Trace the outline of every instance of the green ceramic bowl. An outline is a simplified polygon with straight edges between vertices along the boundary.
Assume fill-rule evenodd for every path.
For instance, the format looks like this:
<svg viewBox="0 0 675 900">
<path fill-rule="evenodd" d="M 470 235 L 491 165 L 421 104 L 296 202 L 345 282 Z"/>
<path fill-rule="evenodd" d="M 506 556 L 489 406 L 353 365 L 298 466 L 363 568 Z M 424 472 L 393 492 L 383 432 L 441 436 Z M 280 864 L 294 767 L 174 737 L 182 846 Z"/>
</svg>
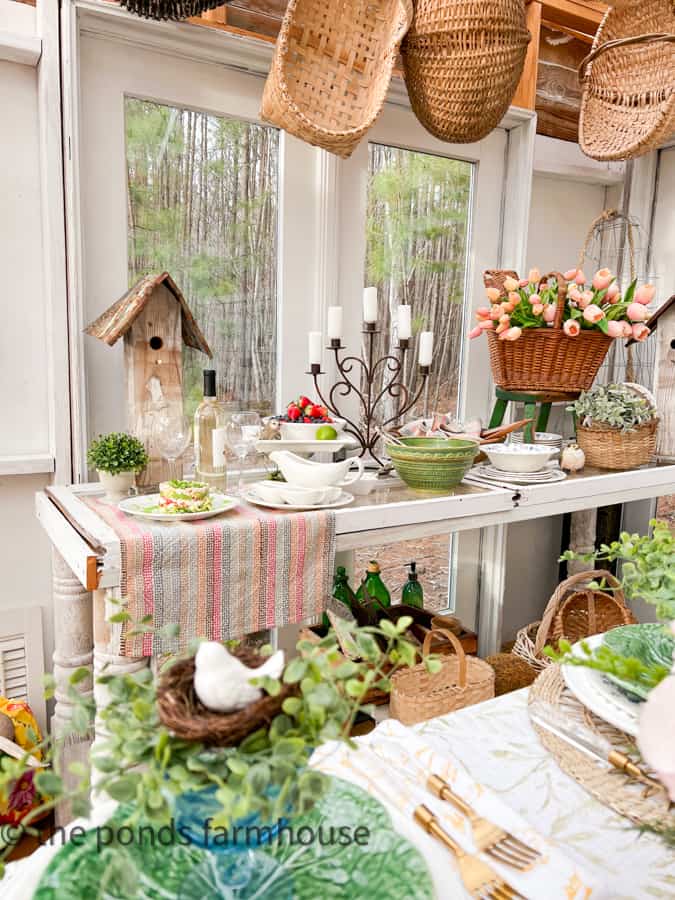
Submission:
<svg viewBox="0 0 675 900">
<path fill-rule="evenodd" d="M 446 439 L 440 438 L 411 437 L 402 439 L 404 446 L 391 443 L 386 445 L 386 449 L 392 461 L 401 460 L 407 460 L 411 462 L 453 460 L 458 461 L 468 459 L 473 460 L 479 451 L 478 441 L 450 438 Z"/>
<path fill-rule="evenodd" d="M 419 491 L 437 493 L 445 493 L 460 483 L 473 464 L 473 454 L 470 458 L 459 460 L 449 460 L 435 461 L 423 460 L 416 462 L 411 462 L 407 460 L 392 460 L 394 467 L 401 478 L 410 488 Z"/>
</svg>

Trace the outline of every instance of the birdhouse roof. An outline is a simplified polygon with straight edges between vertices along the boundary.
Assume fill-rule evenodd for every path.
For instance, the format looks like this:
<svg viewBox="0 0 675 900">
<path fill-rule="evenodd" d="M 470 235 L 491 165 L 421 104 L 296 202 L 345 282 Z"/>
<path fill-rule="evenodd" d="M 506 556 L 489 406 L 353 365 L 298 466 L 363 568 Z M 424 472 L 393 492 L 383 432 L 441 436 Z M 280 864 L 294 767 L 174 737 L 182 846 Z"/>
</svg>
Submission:
<svg viewBox="0 0 675 900">
<path fill-rule="evenodd" d="M 674 294 L 657 310 L 656 310 L 645 324 L 649 328 L 651 332 L 655 331 L 658 325 L 659 320 L 671 307 L 675 308 L 675 294 Z M 627 342 L 626 346 L 634 343 L 634 339 L 632 339 Z"/>
<path fill-rule="evenodd" d="M 138 281 L 117 301 L 85 329 L 86 333 L 103 341 L 111 346 L 127 332 L 150 299 L 158 286 L 164 284 L 174 296 L 181 307 L 182 329 L 182 338 L 185 345 L 201 351 L 212 358 L 212 353 L 206 340 L 195 320 L 184 296 L 167 271 L 160 274 L 150 274 L 143 277 Z"/>
</svg>

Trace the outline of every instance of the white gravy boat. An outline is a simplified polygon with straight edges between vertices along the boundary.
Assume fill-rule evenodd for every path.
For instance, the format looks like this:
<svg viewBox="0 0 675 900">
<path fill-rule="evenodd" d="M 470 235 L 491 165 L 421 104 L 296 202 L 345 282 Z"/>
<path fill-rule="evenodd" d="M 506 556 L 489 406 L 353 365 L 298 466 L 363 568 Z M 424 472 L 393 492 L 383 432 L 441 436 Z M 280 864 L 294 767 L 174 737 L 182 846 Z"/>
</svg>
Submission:
<svg viewBox="0 0 675 900">
<path fill-rule="evenodd" d="M 363 461 L 359 459 L 348 459 L 340 462 L 328 463 L 321 463 L 305 459 L 289 451 L 275 451 L 270 454 L 270 458 L 279 468 L 288 484 L 317 488 L 337 485 L 346 486 L 360 479 L 363 473 Z M 359 470 L 348 477 L 347 472 L 354 461 Z"/>
</svg>

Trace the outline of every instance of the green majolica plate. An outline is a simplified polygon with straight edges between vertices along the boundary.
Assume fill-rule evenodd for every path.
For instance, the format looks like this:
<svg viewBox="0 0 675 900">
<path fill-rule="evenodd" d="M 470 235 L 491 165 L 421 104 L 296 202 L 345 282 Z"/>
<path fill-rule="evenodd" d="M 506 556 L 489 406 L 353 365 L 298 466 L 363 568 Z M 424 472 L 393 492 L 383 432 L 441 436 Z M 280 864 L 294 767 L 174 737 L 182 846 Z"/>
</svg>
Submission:
<svg viewBox="0 0 675 900">
<path fill-rule="evenodd" d="M 420 853 L 393 829 L 388 813 L 377 800 L 356 786 L 334 778 L 332 786 L 310 813 L 292 820 L 296 836 L 302 826 L 309 826 L 317 835 L 321 826 L 338 830 L 342 825 L 353 834 L 359 825 L 369 829 L 368 843 L 360 846 L 353 841 L 349 846 L 314 842 L 306 846 L 284 843 L 256 848 L 256 874 L 243 891 L 223 881 L 222 857 L 191 845 L 162 846 L 146 837 L 128 846 L 107 847 L 97 850 L 97 831 L 87 831 L 80 846 L 69 842 L 54 858 L 47 869 L 34 896 L 34 900 L 159 900 L 242 900 L 256 896 L 256 900 L 318 900 L 431 900 L 433 893 L 431 878 Z M 129 811 L 119 809 L 108 825 L 114 828 L 123 824 Z"/>
<path fill-rule="evenodd" d="M 636 658 L 647 665 L 660 664 L 670 670 L 673 664 L 673 655 L 675 651 L 675 640 L 660 623 L 646 623 L 635 625 L 623 626 L 613 629 L 605 634 L 603 644 L 624 656 Z M 645 700 L 650 690 L 637 682 L 627 681 L 611 674 L 605 676 L 633 699 Z"/>
</svg>

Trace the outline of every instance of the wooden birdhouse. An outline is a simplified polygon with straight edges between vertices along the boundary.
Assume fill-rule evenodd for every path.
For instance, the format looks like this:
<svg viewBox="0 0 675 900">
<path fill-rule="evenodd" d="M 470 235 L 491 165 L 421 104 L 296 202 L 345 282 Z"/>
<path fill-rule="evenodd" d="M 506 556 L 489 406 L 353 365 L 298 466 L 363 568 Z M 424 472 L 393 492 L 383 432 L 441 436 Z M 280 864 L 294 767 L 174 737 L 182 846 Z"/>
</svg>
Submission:
<svg viewBox="0 0 675 900">
<path fill-rule="evenodd" d="M 675 294 L 652 315 L 647 324 L 654 334 L 649 340 L 656 340 L 656 365 L 654 381 L 655 396 L 660 420 L 657 435 L 657 459 L 664 461 L 675 462 Z"/>
<path fill-rule="evenodd" d="M 84 331 L 112 346 L 123 336 L 124 342 L 128 429 L 145 443 L 150 462 L 138 480 L 142 484 L 154 484 L 168 476 L 168 468 L 156 446 L 153 435 L 161 418 L 181 416 L 183 409 L 182 360 L 183 345 L 199 350 L 211 357 L 212 353 L 181 292 L 169 274 L 165 273 L 144 276 Z"/>
</svg>

